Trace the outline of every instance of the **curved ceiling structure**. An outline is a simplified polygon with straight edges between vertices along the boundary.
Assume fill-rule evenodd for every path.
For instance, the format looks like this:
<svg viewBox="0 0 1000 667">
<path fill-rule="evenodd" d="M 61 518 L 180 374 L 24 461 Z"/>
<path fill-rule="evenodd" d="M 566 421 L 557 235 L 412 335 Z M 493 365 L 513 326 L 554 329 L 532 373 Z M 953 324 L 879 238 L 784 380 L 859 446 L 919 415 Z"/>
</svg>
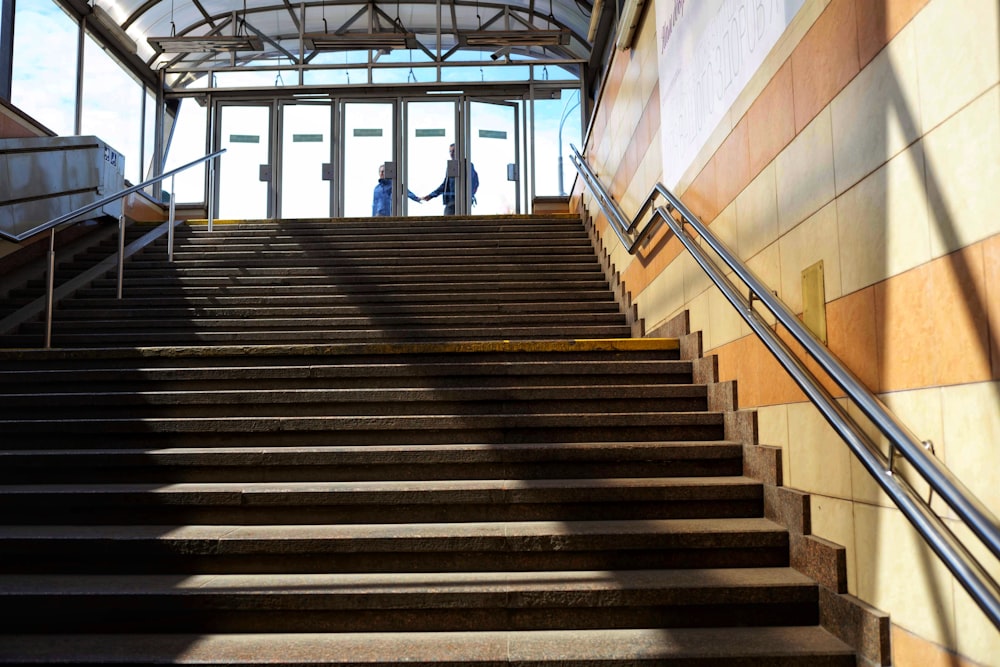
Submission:
<svg viewBox="0 0 1000 667">
<path fill-rule="evenodd" d="M 318 68 L 374 65 L 379 62 L 400 64 L 402 52 L 410 65 L 429 67 L 473 65 L 486 66 L 529 62 L 563 67 L 576 76 L 582 76 L 582 66 L 591 60 L 590 30 L 592 5 L 586 0 L 509 0 L 504 2 L 467 0 L 406 0 L 389 2 L 358 0 L 108 0 L 67 0 L 107 35 L 124 51 L 130 52 L 133 65 L 140 64 L 150 72 L 164 70 L 166 86 L 177 89 L 197 80 L 203 72 Z"/>
</svg>

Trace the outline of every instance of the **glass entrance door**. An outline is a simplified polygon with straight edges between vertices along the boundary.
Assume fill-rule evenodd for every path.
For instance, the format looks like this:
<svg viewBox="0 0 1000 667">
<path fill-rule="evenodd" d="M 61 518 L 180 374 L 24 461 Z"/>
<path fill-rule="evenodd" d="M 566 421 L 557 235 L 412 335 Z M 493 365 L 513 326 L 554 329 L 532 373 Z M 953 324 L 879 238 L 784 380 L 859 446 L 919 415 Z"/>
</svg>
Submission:
<svg viewBox="0 0 1000 667">
<path fill-rule="evenodd" d="M 272 105 L 259 105 L 228 103 L 220 103 L 218 107 L 218 132 L 215 145 L 227 151 L 221 156 L 217 176 L 217 217 L 221 219 L 268 219 L 272 210 L 273 194 L 273 163 L 271 147 Z"/>
<path fill-rule="evenodd" d="M 277 177 L 280 218 L 329 218 L 332 214 L 334 176 L 332 168 L 332 108 L 329 102 L 321 103 L 289 103 L 280 104 L 281 146 Z"/>
<path fill-rule="evenodd" d="M 396 124 L 396 102 L 345 102 L 343 108 L 343 165 L 342 169 L 343 189 L 343 216 L 348 217 L 369 217 L 375 215 L 398 215 L 400 204 L 393 173 L 380 175 L 380 167 L 389 162 L 391 171 L 397 159 Z"/>
<path fill-rule="evenodd" d="M 454 193 L 457 171 L 451 171 L 449 147 L 456 142 L 458 105 L 456 100 L 438 101 L 407 101 L 405 105 L 404 135 L 406 139 L 405 156 L 405 166 L 406 180 L 413 192 L 420 198 L 438 192 L 434 198 L 420 205 L 413 203 L 407 210 L 407 215 L 439 215 L 464 212 Z M 447 208 L 450 201 L 452 209 Z"/>
<path fill-rule="evenodd" d="M 468 104 L 468 156 L 478 175 L 479 187 L 474 196 L 472 213 L 478 215 L 521 213 L 520 187 L 521 179 L 520 171 L 518 105 L 510 102 L 470 100 Z"/>
</svg>

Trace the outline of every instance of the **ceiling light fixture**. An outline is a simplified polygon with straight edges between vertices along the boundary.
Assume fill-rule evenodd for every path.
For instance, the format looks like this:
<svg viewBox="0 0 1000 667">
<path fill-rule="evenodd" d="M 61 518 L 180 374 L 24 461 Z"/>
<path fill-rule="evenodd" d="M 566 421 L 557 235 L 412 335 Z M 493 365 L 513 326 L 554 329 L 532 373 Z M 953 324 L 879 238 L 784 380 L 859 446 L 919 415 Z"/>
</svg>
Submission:
<svg viewBox="0 0 1000 667">
<path fill-rule="evenodd" d="M 241 51 L 263 51 L 263 42 L 259 37 L 250 35 L 232 36 L 208 35 L 206 36 L 191 36 L 149 37 L 147 40 L 150 45 L 164 53 L 224 52 Z"/>
<path fill-rule="evenodd" d="M 568 30 L 518 30 L 510 31 L 488 30 L 464 32 L 459 35 L 459 42 L 466 46 L 491 46 L 495 47 L 514 46 L 543 46 L 568 45 L 570 40 L 570 34 Z"/>
<path fill-rule="evenodd" d="M 419 48 L 418 41 L 414 33 L 404 32 L 386 32 L 374 33 L 346 32 L 341 34 L 315 33 L 303 35 L 303 40 L 308 49 L 320 51 L 377 50 L 387 50 L 407 48 Z"/>
</svg>

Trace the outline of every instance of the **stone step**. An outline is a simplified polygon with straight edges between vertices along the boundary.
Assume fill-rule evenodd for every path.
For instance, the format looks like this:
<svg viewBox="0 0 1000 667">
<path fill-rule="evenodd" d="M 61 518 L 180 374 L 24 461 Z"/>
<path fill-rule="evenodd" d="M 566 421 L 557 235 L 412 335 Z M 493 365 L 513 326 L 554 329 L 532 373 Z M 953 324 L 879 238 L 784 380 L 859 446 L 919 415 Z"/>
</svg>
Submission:
<svg viewBox="0 0 1000 667">
<path fill-rule="evenodd" d="M 355 294 L 374 291 L 382 293 L 443 292 L 450 294 L 507 291 L 533 292 L 547 295 L 549 288 L 558 291 L 579 290 L 587 292 L 603 289 L 607 295 L 607 281 L 593 274 L 583 279 L 568 275 L 566 280 L 551 279 L 554 284 L 541 284 L 536 276 L 520 275 L 511 280 L 493 279 L 489 267 L 484 267 L 472 279 L 453 281 L 435 280 L 428 275 L 417 281 L 384 280 L 377 278 L 370 279 L 362 275 L 340 281 L 324 276 L 302 276 L 285 280 L 273 278 L 248 276 L 236 278 L 218 277 L 177 277 L 165 280 L 162 276 L 150 278 L 130 277 L 127 281 L 129 295 L 144 294 L 143 289 L 161 295 L 166 290 L 182 290 L 186 294 L 198 294 L 197 288 L 211 287 L 217 296 L 223 286 L 228 294 L 238 294 L 240 289 L 265 287 L 279 291 L 292 289 L 296 294 L 318 289 L 333 294 Z M 84 293 L 98 293 L 104 290 L 109 292 L 116 287 L 116 278 L 107 277 L 96 279 Z"/>
<path fill-rule="evenodd" d="M 0 486 L 0 523 L 14 524 L 81 523 L 219 523 L 240 524 L 355 523 L 521 521 L 723 518 L 757 516 L 762 512 L 762 488 L 760 483 L 741 476 L 722 477 L 664 478 L 429 480 L 406 481 L 177 483 L 165 484 L 95 484 L 89 480 L 68 484 L 19 484 Z"/>
<path fill-rule="evenodd" d="M 245 365 L 253 359 L 204 358 L 204 366 L 157 366 L 183 360 L 149 358 L 145 366 L 134 367 L 125 359 L 98 359 L 92 369 L 55 367 L 45 370 L 0 370 L 0 395 L 42 391 L 73 391 L 73 385 L 80 385 L 84 391 L 148 391 L 154 388 L 161 391 L 198 390 L 212 389 L 220 391 L 256 388 L 261 390 L 292 389 L 403 388 L 407 387 L 444 389 L 474 385 L 483 388 L 541 386 L 618 385 L 627 384 L 690 383 L 691 363 L 686 361 L 591 362 L 584 360 L 577 361 L 509 363 L 498 362 L 438 363 L 415 360 L 411 364 L 379 362 L 378 358 L 366 363 L 350 359 L 341 364 L 319 359 L 314 366 L 307 363 L 272 365 Z M 12 366 L 17 362 L 4 360 Z"/>
<path fill-rule="evenodd" d="M 672 664 L 697 667 L 856 667 L 855 656 L 849 647 L 819 626 L 794 626 L 788 627 L 662 628 L 535 631 L 359 633 L 132 634 L 76 634 L 0 635 L 0 664 L 136 664 L 223 664 L 241 667 L 268 664 L 367 666 L 398 665 L 404 655 L 407 664 L 496 667 L 515 665 L 527 667 L 593 667 L 597 665 L 655 665 Z M 65 662 L 67 656 L 74 656 L 72 663 Z"/>
<path fill-rule="evenodd" d="M 431 328 L 423 327 L 401 327 L 393 329 L 378 329 L 364 328 L 345 330 L 335 326 L 316 326 L 289 324 L 280 319 L 274 326 L 263 326 L 255 330 L 246 330 L 240 327 L 225 331 L 207 331 L 194 329 L 154 331 L 140 328 L 115 332 L 80 332 L 66 323 L 53 325 L 52 344 L 56 347 L 73 348 L 115 346 L 130 347 L 152 345 L 209 345 L 323 344 L 377 342 L 394 343 L 423 342 L 494 341 L 498 338 L 522 341 L 535 340 L 541 337 L 566 338 L 573 335 L 592 338 L 626 337 L 630 331 L 627 325 L 561 326 L 540 325 L 533 327 L 510 326 L 454 327 Z M 25 332 L 0 337 L 0 347 L 37 347 L 41 345 L 41 325 L 28 323 L 24 328 Z"/>
<path fill-rule="evenodd" d="M 99 632 L 111 622 L 121 632 L 437 632 L 622 628 L 815 625 L 818 621 L 816 584 L 791 568 L 720 568 L 716 569 L 585 571 L 442 573 L 212 574 L 178 577 L 172 574 L 114 575 L 0 574 L 0 596 L 17 612 L 5 621 L 6 632 Z"/>
<path fill-rule="evenodd" d="M 599 443 L 426 445 L 414 448 L 397 446 L 176 448 L 154 449 L 0 450 L 0 481 L 6 484 L 64 483 L 72 481 L 149 483 L 318 481 L 325 482 L 466 479 L 561 479 L 615 477 L 695 477 L 742 474 L 742 445 L 734 441 L 702 442 Z"/>
<path fill-rule="evenodd" d="M 141 440 L 151 447 L 221 445 L 252 444 L 256 446 L 287 444 L 298 446 L 326 445 L 495 443 L 612 441 L 719 440 L 724 438 L 723 414 L 711 412 L 624 412 L 600 414 L 522 414 L 518 415 L 474 414 L 462 415 L 320 416 L 263 418 L 251 417 L 213 418 L 88 418 L 0 419 L 0 432 L 4 432 L 6 449 L 75 448 L 101 443 L 129 448 Z"/>
<path fill-rule="evenodd" d="M 384 303 L 370 304 L 346 303 L 331 306 L 328 300 L 313 296 L 313 303 L 301 305 L 279 305 L 260 303 L 221 305 L 214 299 L 202 299 L 200 304 L 192 304 L 184 299 L 175 299 L 172 305 L 162 305 L 167 299 L 161 299 L 159 305 L 148 300 L 125 299 L 118 301 L 107 301 L 102 305 L 76 300 L 62 303 L 59 312 L 59 321 L 72 320 L 106 319 L 126 310 L 134 317 L 147 318 L 153 315 L 162 318 L 205 318 L 214 319 L 294 317 L 301 318 L 364 317 L 370 319 L 387 316 L 427 317 L 460 316 L 499 317 L 539 316 L 546 314 L 567 317 L 583 314 L 589 317 L 621 316 L 614 302 L 520 302 L 496 304 L 483 302 L 477 303 L 454 303 L 452 299 L 442 303 L 400 304 L 388 299 Z"/>
<path fill-rule="evenodd" d="M 322 316 L 310 308 L 296 315 L 286 310 L 276 312 L 267 317 L 253 309 L 244 317 L 209 317 L 207 313 L 197 312 L 192 316 L 170 318 L 163 312 L 136 313 L 133 309 L 121 308 L 108 319 L 86 318 L 73 323 L 73 335 L 82 335 L 91 332 L 111 333 L 117 330 L 140 330 L 148 334 L 164 331 L 235 331 L 241 329 L 250 332 L 259 329 L 274 331 L 315 329 L 342 331 L 380 329 L 446 330 L 453 329 L 470 331 L 485 328 L 516 331 L 529 329 L 534 326 L 557 326 L 572 327 L 574 318 L 587 323 L 590 328 L 607 327 L 625 327 L 625 316 L 616 312 L 538 313 L 432 314 L 405 314 Z M 22 334 L 42 330 L 43 323 L 31 323 L 22 327 Z M 517 322 L 516 326 L 511 324 L 512 319 Z"/>
<path fill-rule="evenodd" d="M 788 567 L 788 532 L 776 523 L 760 517 L 740 518 L 658 519 L 582 521 L 501 521 L 444 523 L 235 525 L 231 524 L 87 525 L 0 525 L 0 566 L 5 573 L 205 574 L 216 573 L 447 572 L 528 571 Z"/>
<path fill-rule="evenodd" d="M 215 346 L 177 348 L 160 346 L 124 349 L 51 350 L 0 350 L 0 388 L 5 382 L 28 383 L 40 378 L 43 383 L 54 377 L 61 382 L 71 381 L 74 373 L 90 381 L 113 372 L 115 377 L 160 379 L 225 378 L 229 373 L 255 379 L 284 378 L 307 382 L 310 378 L 322 378 L 324 382 L 335 382 L 337 378 L 378 378 L 401 377 L 429 379 L 465 376 L 474 377 L 476 383 L 489 383 L 495 378 L 523 377 L 616 376 L 647 375 L 659 382 L 690 385 L 693 363 L 679 358 L 677 339 L 640 339 L 496 341 L 395 344 L 359 343 L 308 345 Z"/>
<path fill-rule="evenodd" d="M 154 388 L 141 392 L 95 392 L 91 391 L 6 394 L 0 408 L 0 418 L 40 419 L 58 414 L 60 419 L 105 417 L 126 414 L 132 417 L 210 417 L 342 415 L 514 414 L 525 410 L 524 402 L 530 402 L 532 413 L 622 412 L 631 410 L 692 411 L 707 409 L 707 389 L 701 385 L 618 385 L 490 388 L 472 385 L 452 388 L 268 389 L 162 391 Z"/>
</svg>

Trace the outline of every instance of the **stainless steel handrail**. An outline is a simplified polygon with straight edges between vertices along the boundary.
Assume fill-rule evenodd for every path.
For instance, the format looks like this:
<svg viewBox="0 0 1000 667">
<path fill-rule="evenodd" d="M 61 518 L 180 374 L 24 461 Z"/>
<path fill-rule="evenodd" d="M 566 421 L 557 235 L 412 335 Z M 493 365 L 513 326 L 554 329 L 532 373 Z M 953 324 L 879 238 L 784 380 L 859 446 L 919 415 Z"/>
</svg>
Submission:
<svg viewBox="0 0 1000 667">
<path fill-rule="evenodd" d="M 228 149 L 223 149 L 204 156 L 138 184 L 124 189 L 114 194 L 55 218 L 17 235 L 1 234 L 5 238 L 18 242 L 48 231 L 50 233 L 49 242 L 45 305 L 46 320 L 45 331 L 45 348 L 51 348 L 51 335 L 54 306 L 55 244 L 55 235 L 58 227 L 90 211 L 101 207 L 122 198 L 122 213 L 119 217 L 119 246 L 117 254 L 117 298 L 121 300 L 123 293 L 123 284 L 125 249 L 124 243 L 125 207 L 124 197 L 162 181 L 167 178 L 171 178 L 171 195 L 167 225 L 168 241 L 168 259 L 173 262 L 173 243 L 175 216 L 174 176 L 179 173 L 204 162 L 216 159 Z M 207 206 L 208 223 L 211 229 L 213 217 L 213 203 L 210 196 Z"/>
<path fill-rule="evenodd" d="M 632 220 L 628 219 L 574 145 L 570 158 L 610 222 L 610 227 L 631 255 L 661 218 L 701 267 L 841 437 L 864 466 L 996 626 L 1000 629 L 1000 587 L 964 544 L 902 476 L 895 474 L 895 454 L 900 453 L 995 557 L 1000 558 L 1000 523 L 988 508 L 935 457 L 929 455 L 921 442 L 887 407 L 809 331 L 782 301 L 662 184 L 656 184 Z M 814 375 L 753 307 L 755 301 L 761 302 L 824 371 L 864 413 L 891 444 L 887 457 L 849 414 L 836 401 Z M 685 224 L 692 228 L 751 292 L 746 298 L 701 245 L 685 230 Z M 654 214 L 641 229 L 635 229 L 652 207 Z M 653 208 L 657 197 L 665 198 L 667 205 Z"/>
</svg>

